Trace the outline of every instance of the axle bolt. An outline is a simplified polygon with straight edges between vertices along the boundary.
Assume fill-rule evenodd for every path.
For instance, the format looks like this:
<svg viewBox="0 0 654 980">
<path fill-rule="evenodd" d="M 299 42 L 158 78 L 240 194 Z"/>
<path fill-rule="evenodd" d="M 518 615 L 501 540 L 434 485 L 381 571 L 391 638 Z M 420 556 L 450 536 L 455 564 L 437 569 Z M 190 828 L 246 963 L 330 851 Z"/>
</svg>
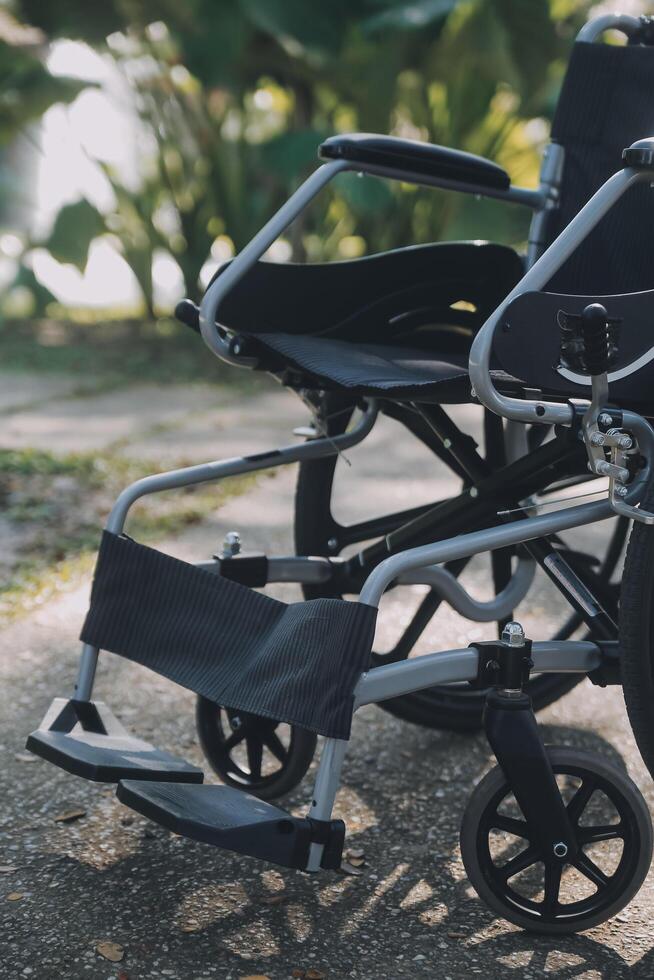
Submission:
<svg viewBox="0 0 654 980">
<path fill-rule="evenodd" d="M 565 858 L 568 852 L 568 847 L 564 842 L 560 841 L 553 845 L 553 852 L 555 856 L 559 858 Z"/>
<path fill-rule="evenodd" d="M 509 622 L 503 627 L 501 638 L 502 642 L 513 647 L 520 647 L 525 645 L 525 632 L 521 624 L 517 622 Z"/>
<path fill-rule="evenodd" d="M 591 436 L 590 441 L 593 446 L 603 446 L 605 443 L 605 437 L 603 433 L 599 432 L 594 432 Z"/>
<path fill-rule="evenodd" d="M 610 426 L 613 422 L 612 416 L 607 413 L 601 413 L 598 418 L 599 423 L 603 425 Z"/>
<path fill-rule="evenodd" d="M 629 435 L 625 434 L 619 437 L 617 441 L 619 449 L 626 450 L 631 449 L 633 445 L 633 440 Z"/>
</svg>

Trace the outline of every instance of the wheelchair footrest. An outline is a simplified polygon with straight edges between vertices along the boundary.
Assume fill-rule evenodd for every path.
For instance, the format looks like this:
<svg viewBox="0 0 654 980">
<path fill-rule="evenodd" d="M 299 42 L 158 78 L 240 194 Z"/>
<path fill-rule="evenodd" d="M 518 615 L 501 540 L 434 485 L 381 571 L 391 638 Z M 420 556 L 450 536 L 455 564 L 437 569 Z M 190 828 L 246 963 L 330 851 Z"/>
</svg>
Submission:
<svg viewBox="0 0 654 980">
<path fill-rule="evenodd" d="M 147 742 L 130 735 L 103 702 L 86 702 L 56 698 L 52 703 L 40 727 L 27 738 L 26 749 L 71 773 L 93 781 L 116 782 L 124 778 L 191 783 L 201 783 L 204 779 L 202 770 L 166 752 L 158 750 Z"/>
<path fill-rule="evenodd" d="M 189 838 L 290 868 L 306 870 L 312 843 L 324 844 L 321 867 L 334 869 L 340 867 L 345 830 L 343 821 L 315 821 L 308 818 L 297 818 L 282 809 L 232 787 L 211 785 L 179 785 L 167 782 L 146 782 L 126 780 L 119 782 L 117 793 L 119 800 L 142 815 L 168 829 Z"/>
</svg>

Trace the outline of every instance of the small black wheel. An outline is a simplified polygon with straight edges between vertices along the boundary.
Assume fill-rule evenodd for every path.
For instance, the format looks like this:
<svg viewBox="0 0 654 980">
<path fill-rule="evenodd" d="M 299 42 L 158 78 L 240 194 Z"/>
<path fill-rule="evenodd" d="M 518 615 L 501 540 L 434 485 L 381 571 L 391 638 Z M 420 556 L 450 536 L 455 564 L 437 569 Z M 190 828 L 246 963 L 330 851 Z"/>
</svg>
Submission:
<svg viewBox="0 0 654 980">
<path fill-rule="evenodd" d="M 317 736 L 310 731 L 257 715 L 221 706 L 199 695 L 196 706 L 196 725 L 201 748 L 212 769 L 224 783 L 244 790 L 264 800 L 274 799 L 290 791 L 297 786 L 307 772 L 315 752 Z"/>
<path fill-rule="evenodd" d="M 545 934 L 568 934 L 592 928 L 619 912 L 636 895 L 648 872 L 652 857 L 652 826 L 648 808 L 638 789 L 628 776 L 603 758 L 586 751 L 568 748 L 551 748 L 547 751 L 578 842 L 578 851 L 568 857 L 543 852 L 531 839 L 529 828 L 499 766 L 485 776 L 473 792 L 463 818 L 461 833 L 461 854 L 470 882 L 483 900 L 500 916 L 527 930 Z"/>
</svg>

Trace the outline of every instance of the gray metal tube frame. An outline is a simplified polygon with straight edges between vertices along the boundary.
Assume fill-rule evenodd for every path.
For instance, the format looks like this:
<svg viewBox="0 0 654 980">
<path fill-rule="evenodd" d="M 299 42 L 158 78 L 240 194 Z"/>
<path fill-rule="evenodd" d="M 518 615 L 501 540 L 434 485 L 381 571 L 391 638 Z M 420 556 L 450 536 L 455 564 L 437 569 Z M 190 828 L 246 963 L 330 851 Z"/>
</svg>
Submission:
<svg viewBox="0 0 654 980">
<path fill-rule="evenodd" d="M 474 392 L 481 403 L 488 409 L 505 418 L 530 423 L 571 424 L 573 415 L 570 405 L 540 400 L 520 399 L 503 395 L 495 388 L 490 372 L 490 361 L 495 330 L 509 304 L 524 292 L 541 290 L 554 274 L 573 253 L 604 216 L 631 186 L 644 182 L 652 182 L 652 172 L 626 168 L 612 176 L 594 195 L 530 269 L 480 330 L 472 344 L 469 361 L 469 372 Z"/>
<path fill-rule="evenodd" d="M 146 477 L 133 483 L 121 493 L 113 507 L 105 526 L 106 530 L 114 534 L 122 534 L 129 510 L 136 501 L 144 496 L 172 489 L 203 483 L 217 481 L 229 476 L 245 474 L 309 459 L 316 459 L 329 456 L 351 447 L 362 441 L 371 431 L 377 416 L 377 404 L 369 399 L 366 409 L 356 424 L 348 432 L 332 437 L 320 438 L 263 453 L 200 464 Z M 76 700 L 91 700 L 99 649 L 83 643 L 74 696 Z"/>
<path fill-rule="evenodd" d="M 474 599 L 453 575 L 443 567 L 436 565 L 429 566 L 404 573 L 397 578 L 397 585 L 421 584 L 428 585 L 442 596 L 457 613 L 474 622 L 490 622 L 504 619 L 527 595 L 535 574 L 535 562 L 528 558 L 520 558 L 516 570 L 506 587 L 491 600 L 483 601 Z M 277 583 L 322 584 L 333 581 L 335 571 L 345 560 L 320 557 L 289 556 L 267 559 L 267 584 Z M 221 575 L 221 560 L 217 559 L 195 563 L 195 567 Z"/>
<path fill-rule="evenodd" d="M 427 545 L 416 547 L 386 558 L 371 573 L 364 584 L 359 601 L 377 607 L 384 592 L 393 581 L 406 572 L 428 565 L 444 563 L 480 553 L 517 545 L 524 542 L 604 520 L 612 516 L 614 512 L 608 499 L 572 507 L 500 526 L 459 535 L 453 538 Z"/>
<path fill-rule="evenodd" d="M 505 190 L 497 190 L 470 184 L 415 174 L 408 170 L 394 169 L 340 160 L 323 164 L 306 180 L 241 251 L 220 276 L 216 278 L 203 297 L 200 308 L 199 321 L 202 336 L 209 349 L 220 358 L 238 367 L 254 367 L 257 360 L 236 354 L 224 329 L 217 324 L 220 304 L 226 295 L 319 193 L 337 174 L 348 171 L 465 193 L 494 198 L 525 205 L 537 211 L 545 207 L 549 199 L 549 188 L 530 189 L 512 186 Z"/>
</svg>

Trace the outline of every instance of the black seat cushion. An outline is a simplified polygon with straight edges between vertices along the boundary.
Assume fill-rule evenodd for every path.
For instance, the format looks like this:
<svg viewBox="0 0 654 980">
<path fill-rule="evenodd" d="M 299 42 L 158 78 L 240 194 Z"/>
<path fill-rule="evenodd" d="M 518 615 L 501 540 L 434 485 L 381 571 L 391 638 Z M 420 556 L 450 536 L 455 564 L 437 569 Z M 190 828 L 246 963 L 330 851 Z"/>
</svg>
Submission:
<svg viewBox="0 0 654 980">
<path fill-rule="evenodd" d="M 218 322 L 241 339 L 242 352 L 258 359 L 260 368 L 282 374 L 289 384 L 340 389 L 359 395 L 383 396 L 390 399 L 459 402 L 470 400 L 467 363 L 471 338 L 522 275 L 524 263 L 514 250 L 504 246 L 478 241 L 413 246 L 345 262 L 305 264 L 258 262 L 232 289 L 218 309 Z"/>
<path fill-rule="evenodd" d="M 217 321 L 232 333 L 246 335 L 254 333 L 323 334 L 358 342 L 398 342 L 420 323 L 449 322 L 477 329 L 521 277 L 524 271 L 522 260 L 512 248 L 480 241 L 475 242 L 437 243 L 402 248 L 347 261 L 303 264 L 259 261 L 232 287 L 218 308 Z M 226 263 L 217 273 L 214 280 L 228 268 Z"/>
<path fill-rule="evenodd" d="M 307 377 L 319 386 L 329 389 L 346 389 L 355 394 L 389 398 L 395 400 L 415 400 L 448 403 L 467 402 L 471 396 L 467 368 L 467 353 L 450 354 L 443 358 L 419 348 L 398 347 L 388 344 L 355 343 L 321 336 L 305 336 L 278 333 L 274 334 L 253 335 L 254 341 L 279 358 L 279 365 L 297 370 L 306 384 Z"/>
</svg>

